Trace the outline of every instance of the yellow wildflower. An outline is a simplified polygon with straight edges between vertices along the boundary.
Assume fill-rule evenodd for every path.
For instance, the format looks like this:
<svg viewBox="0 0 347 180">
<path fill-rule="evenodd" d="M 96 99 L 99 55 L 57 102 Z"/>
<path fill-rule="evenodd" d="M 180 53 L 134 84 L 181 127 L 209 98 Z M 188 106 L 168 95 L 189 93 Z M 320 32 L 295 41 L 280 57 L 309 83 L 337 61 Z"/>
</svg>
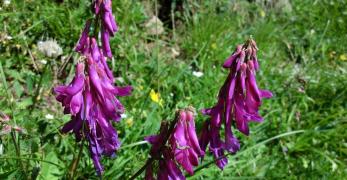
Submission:
<svg viewBox="0 0 347 180">
<path fill-rule="evenodd" d="M 127 118 L 129 119 L 125 119 L 127 120 L 125 121 L 128 127 L 131 127 L 133 124 L 133 119 L 131 118 Z"/>
<path fill-rule="evenodd" d="M 162 99 L 160 99 L 160 94 L 155 92 L 152 88 L 150 92 L 150 97 L 152 101 L 160 105 L 161 107 L 162 105 Z"/>
<path fill-rule="evenodd" d="M 347 54 L 342 54 L 339 56 L 340 60 L 345 61 L 347 61 Z"/>
<path fill-rule="evenodd" d="M 211 46 L 212 49 L 217 49 L 217 44 L 216 43 L 212 43 Z"/>
<path fill-rule="evenodd" d="M 266 15 L 265 11 L 264 10 L 260 10 L 260 15 L 261 17 L 265 17 Z"/>
</svg>

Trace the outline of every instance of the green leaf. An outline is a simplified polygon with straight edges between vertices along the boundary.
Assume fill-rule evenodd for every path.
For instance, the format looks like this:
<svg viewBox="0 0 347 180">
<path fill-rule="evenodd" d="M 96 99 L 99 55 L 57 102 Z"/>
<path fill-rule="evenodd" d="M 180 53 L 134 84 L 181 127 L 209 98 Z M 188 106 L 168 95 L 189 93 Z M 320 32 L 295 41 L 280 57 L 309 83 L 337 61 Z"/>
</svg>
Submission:
<svg viewBox="0 0 347 180">
<path fill-rule="evenodd" d="M 33 102 L 31 97 L 29 97 L 22 100 L 22 101 L 17 104 L 19 109 L 25 109 L 31 105 L 33 104 Z"/>
<path fill-rule="evenodd" d="M 57 180 L 60 178 L 55 175 L 57 174 L 61 174 L 61 173 L 57 166 L 47 163 L 43 163 L 41 164 L 42 166 L 41 171 L 40 176 L 41 174 L 42 179 Z M 46 157 L 45 160 L 48 161 L 56 163 L 60 162 L 59 161 L 55 152 L 51 151 Z"/>
</svg>

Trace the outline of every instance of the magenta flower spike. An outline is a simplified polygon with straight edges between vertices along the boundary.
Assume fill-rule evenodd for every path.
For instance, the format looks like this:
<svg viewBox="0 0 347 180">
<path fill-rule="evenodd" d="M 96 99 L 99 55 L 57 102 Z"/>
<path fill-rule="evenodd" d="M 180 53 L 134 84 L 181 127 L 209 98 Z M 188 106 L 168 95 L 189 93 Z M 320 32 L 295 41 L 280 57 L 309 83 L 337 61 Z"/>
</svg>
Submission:
<svg viewBox="0 0 347 180">
<path fill-rule="evenodd" d="M 180 112 L 180 117 L 172 134 L 169 140 L 175 159 L 190 175 L 194 175 L 193 167 L 199 165 L 199 157 L 203 157 L 204 153 L 200 148 L 200 147 L 196 133 L 195 128 L 194 116 L 192 111 L 189 110 Z"/>
<path fill-rule="evenodd" d="M 157 179 L 185 179 L 182 172 L 179 167 L 181 167 L 191 175 L 195 174 L 194 173 L 193 168 L 199 164 L 199 158 L 203 156 L 204 154 L 200 147 L 197 135 L 195 130 L 194 113 L 194 108 L 187 108 L 187 109 L 179 111 L 175 120 L 171 126 L 164 122 L 161 126 L 159 135 L 155 135 L 149 136 L 145 138 L 152 146 L 150 153 L 152 160 L 158 160 L 159 166 L 157 174 Z M 146 167 L 146 172 L 145 179 L 148 180 L 155 179 L 153 173 L 153 162 L 150 165 Z"/>
<path fill-rule="evenodd" d="M 209 150 L 215 156 L 217 166 L 222 170 L 227 163 L 227 159 L 224 155 L 224 151 L 228 151 L 230 153 L 235 153 L 241 148 L 238 140 L 233 134 L 231 126 L 235 126 L 237 130 L 248 136 L 249 134 L 249 128 L 248 123 L 252 121 L 257 122 L 262 122 L 263 120 L 258 111 L 262 103 L 262 98 L 272 98 L 272 93 L 267 90 L 262 90 L 258 88 L 255 76 L 256 72 L 259 68 L 258 60 L 256 55 L 258 49 L 254 40 L 250 39 L 245 44 L 237 46 L 233 54 L 224 62 L 223 67 L 230 70 L 227 78 L 219 92 L 218 98 L 218 102 L 214 107 L 202 110 L 202 114 L 210 116 L 210 119 L 204 123 L 199 141 L 202 148 L 205 151 L 209 143 Z M 220 134 L 222 129 L 222 125 L 224 125 L 224 141 L 221 139 Z"/>
<path fill-rule="evenodd" d="M 75 51 L 80 53 L 82 57 L 76 66 L 76 71 L 75 76 L 69 85 L 63 85 L 55 87 L 56 99 L 63 105 L 65 114 L 71 114 L 71 120 L 65 124 L 61 130 L 64 133 L 71 132 L 75 134 L 76 141 L 80 141 L 84 138 L 88 143 L 90 154 L 95 168 L 98 175 L 101 175 L 104 170 L 100 160 L 103 155 L 113 157 L 120 146 L 120 142 L 118 138 L 117 130 L 113 127 L 112 122 L 119 122 L 125 110 L 122 104 L 117 98 L 119 96 L 129 96 L 132 90 L 132 86 L 119 87 L 114 85 L 114 78 L 112 72 L 106 62 L 108 57 L 113 57 L 109 45 L 109 36 L 106 38 L 102 38 L 102 47 L 99 46 L 96 31 L 91 32 L 92 26 L 101 26 L 101 34 L 106 31 L 110 34 L 114 35 L 117 30 L 117 26 L 114 18 L 112 15 L 111 0 L 94 0 L 92 9 L 96 17 L 92 20 L 87 20 L 85 27 L 75 48 Z M 105 43 L 108 46 L 105 48 Z"/>
<path fill-rule="evenodd" d="M 112 57 L 112 53 L 109 42 L 110 40 L 110 36 L 114 37 L 114 34 L 118 31 L 118 27 L 114 17 L 112 14 L 112 1 L 110 0 L 94 0 L 93 3 L 93 11 L 95 14 L 100 16 L 101 22 L 101 35 L 102 49 L 105 56 L 110 58 Z"/>
</svg>

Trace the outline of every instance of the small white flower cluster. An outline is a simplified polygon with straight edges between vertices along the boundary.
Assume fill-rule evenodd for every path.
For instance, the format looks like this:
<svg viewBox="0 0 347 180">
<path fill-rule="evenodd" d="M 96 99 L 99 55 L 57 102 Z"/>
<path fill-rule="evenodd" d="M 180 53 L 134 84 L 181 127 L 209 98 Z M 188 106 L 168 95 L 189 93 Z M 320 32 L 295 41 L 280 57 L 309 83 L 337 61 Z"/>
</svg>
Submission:
<svg viewBox="0 0 347 180">
<path fill-rule="evenodd" d="M 11 0 L 3 0 L 3 5 L 5 6 L 9 6 L 11 2 Z"/>
<path fill-rule="evenodd" d="M 194 76 L 199 78 L 203 76 L 203 72 L 198 71 L 194 71 L 192 72 L 193 76 Z"/>
<path fill-rule="evenodd" d="M 62 49 L 56 41 L 51 39 L 52 40 L 40 41 L 37 44 L 38 50 L 46 56 L 48 57 L 55 58 L 62 54 Z"/>
</svg>

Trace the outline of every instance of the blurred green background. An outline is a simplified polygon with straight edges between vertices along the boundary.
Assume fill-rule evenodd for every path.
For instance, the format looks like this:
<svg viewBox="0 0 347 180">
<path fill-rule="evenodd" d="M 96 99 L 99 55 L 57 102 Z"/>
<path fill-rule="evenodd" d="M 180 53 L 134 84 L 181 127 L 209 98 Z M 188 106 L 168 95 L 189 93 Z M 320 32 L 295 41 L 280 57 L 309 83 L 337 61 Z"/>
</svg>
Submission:
<svg viewBox="0 0 347 180">
<path fill-rule="evenodd" d="M 251 135 L 247 137 L 239 133 L 236 134 L 241 142 L 241 150 L 235 155 L 229 157 L 229 163 L 222 172 L 213 164 L 187 179 L 343 179 L 347 177 L 347 130 L 347 2 L 343 0 L 248 0 L 191 0 L 173 1 L 168 11 L 164 1 L 136 0 L 113 0 L 113 11 L 120 29 L 111 42 L 114 59 L 108 62 L 117 78 L 117 85 L 131 85 L 135 88 L 132 96 L 120 98 L 127 110 L 125 119 L 116 125 L 123 146 L 114 158 L 102 158 L 105 168 L 104 179 L 127 179 L 143 165 L 148 156 L 149 145 L 145 144 L 136 145 L 132 143 L 141 142 L 146 135 L 157 133 L 161 120 L 172 118 L 176 109 L 191 105 L 198 109 L 212 106 L 216 101 L 216 95 L 228 73 L 220 66 L 232 52 L 236 45 L 244 42 L 249 36 L 253 36 L 258 45 L 261 70 L 257 75 L 259 87 L 273 91 L 275 97 L 265 100 L 260 112 L 266 120 L 261 124 L 251 123 Z M 20 143 L 20 156 L 18 156 L 12 143 L 10 134 L 0 135 L 0 179 L 62 179 L 68 172 L 70 164 L 79 147 L 71 134 L 66 135 L 60 134 L 59 130 L 63 124 L 69 120 L 69 116 L 63 114 L 61 105 L 56 101 L 51 90 L 56 85 L 70 82 L 78 56 L 73 50 L 86 19 L 91 16 L 89 0 L 59 0 L 1 0 L 0 19 L 0 110 L 10 116 L 12 127 L 16 124 L 24 130 L 16 136 Z M 76 179 L 98 179 L 89 156 L 87 148 L 83 152 L 83 158 L 78 165 Z M 62 50 L 56 57 L 50 57 L 39 45 L 48 40 L 54 40 Z M 206 118 L 199 114 L 196 119 L 198 130 Z M 153 20 L 158 16 L 162 22 L 153 25 Z M 212 160 L 210 153 L 203 162 L 204 164 Z M 154 96 L 159 96 L 159 101 L 153 101 Z M 18 161 L 22 162 L 23 166 L 18 166 Z"/>
</svg>

